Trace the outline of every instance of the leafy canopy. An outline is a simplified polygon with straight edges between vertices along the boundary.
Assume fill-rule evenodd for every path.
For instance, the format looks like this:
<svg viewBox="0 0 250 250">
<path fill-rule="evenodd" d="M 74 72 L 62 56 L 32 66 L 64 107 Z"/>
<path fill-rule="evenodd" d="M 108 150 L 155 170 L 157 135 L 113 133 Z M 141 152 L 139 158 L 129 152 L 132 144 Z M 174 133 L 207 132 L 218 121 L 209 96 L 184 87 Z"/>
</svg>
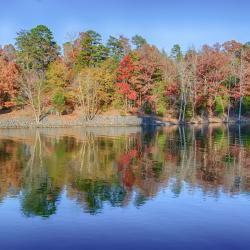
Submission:
<svg viewBox="0 0 250 250">
<path fill-rule="evenodd" d="M 93 30 L 91 30 L 84 32 L 80 33 L 80 37 L 79 38 L 76 42 L 79 49 L 79 53 L 76 59 L 77 61 L 76 65 L 77 65 L 78 70 L 79 69 L 86 67 L 95 67 L 99 65 L 108 57 L 108 49 L 102 44 L 101 39 L 101 35 Z"/>
<path fill-rule="evenodd" d="M 47 69 L 48 65 L 52 62 L 58 57 L 59 52 L 59 48 L 54 40 L 53 35 L 49 28 L 43 25 L 39 25 L 29 31 L 23 30 L 17 34 L 16 41 L 17 50 L 18 50 L 19 61 L 24 68 L 33 69 L 38 72 L 40 71 L 43 72 Z"/>
</svg>

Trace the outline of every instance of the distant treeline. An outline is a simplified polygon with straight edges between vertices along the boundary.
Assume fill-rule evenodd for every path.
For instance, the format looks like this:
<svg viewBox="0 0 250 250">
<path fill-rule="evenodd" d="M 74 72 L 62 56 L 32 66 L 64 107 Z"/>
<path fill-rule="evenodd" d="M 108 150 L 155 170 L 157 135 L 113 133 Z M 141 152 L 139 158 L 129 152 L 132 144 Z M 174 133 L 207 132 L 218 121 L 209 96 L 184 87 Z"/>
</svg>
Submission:
<svg viewBox="0 0 250 250">
<path fill-rule="evenodd" d="M 78 108 L 85 119 L 92 119 L 96 114 L 112 109 L 119 110 L 122 114 L 130 113 L 151 114 L 176 118 L 181 122 L 193 119 L 198 116 L 209 117 L 215 116 L 222 117 L 238 116 L 240 121 L 242 115 L 247 115 L 250 110 L 250 44 L 242 44 L 236 41 L 230 41 L 212 46 L 204 45 L 199 51 L 192 47 L 184 53 L 178 44 L 174 45 L 170 54 L 160 50 L 155 46 L 149 44 L 143 37 L 136 35 L 131 39 L 121 36 L 117 38 L 111 35 L 105 44 L 100 34 L 92 30 L 79 33 L 78 37 L 72 37 L 63 46 L 63 53 L 60 53 L 60 48 L 54 39 L 52 32 L 45 25 L 40 25 L 30 30 L 23 30 L 17 33 L 15 45 L 7 44 L 0 49 L 0 105 L 2 109 L 15 109 L 30 106 L 37 123 L 46 114 L 55 112 L 59 115 L 69 113 Z"/>
</svg>

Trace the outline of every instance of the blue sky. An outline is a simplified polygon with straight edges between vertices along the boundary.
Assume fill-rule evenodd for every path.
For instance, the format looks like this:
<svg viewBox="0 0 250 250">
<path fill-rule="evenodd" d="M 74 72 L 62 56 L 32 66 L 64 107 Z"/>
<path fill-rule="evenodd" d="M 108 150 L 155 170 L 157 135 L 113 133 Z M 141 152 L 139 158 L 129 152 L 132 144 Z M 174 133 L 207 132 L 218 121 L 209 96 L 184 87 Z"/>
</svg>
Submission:
<svg viewBox="0 0 250 250">
<path fill-rule="evenodd" d="M 52 30 L 55 38 L 60 45 L 67 40 L 68 34 L 78 34 L 79 31 L 83 31 L 89 29 L 93 29 L 102 34 L 104 41 L 110 34 L 116 36 L 122 34 L 130 37 L 136 34 L 140 34 L 146 38 L 149 43 L 157 45 L 161 49 L 163 48 L 169 51 L 173 44 L 178 43 L 185 49 L 191 46 L 198 47 L 205 43 L 210 44 L 234 39 L 244 42 L 250 41 L 250 1 L 246 0 L 239 0 L 235 1 L 225 0 L 209 0 L 205 1 L 191 0 L 187 1 L 147 0 L 107 0 L 103 1 L 93 0 L 28 0 L 2 0 L 1 4 L 0 27 L 0 44 L 13 43 L 17 32 L 23 29 L 29 29 L 39 24 L 45 24 Z"/>
</svg>

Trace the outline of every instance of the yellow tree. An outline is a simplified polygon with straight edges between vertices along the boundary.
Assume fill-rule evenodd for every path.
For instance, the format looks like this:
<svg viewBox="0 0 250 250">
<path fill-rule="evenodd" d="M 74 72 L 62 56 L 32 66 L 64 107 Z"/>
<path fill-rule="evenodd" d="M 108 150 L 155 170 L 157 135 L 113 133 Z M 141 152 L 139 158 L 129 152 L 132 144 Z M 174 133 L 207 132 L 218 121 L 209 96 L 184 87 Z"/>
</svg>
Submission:
<svg viewBox="0 0 250 250">
<path fill-rule="evenodd" d="M 77 98 L 79 106 L 80 106 L 83 117 L 87 120 L 93 119 L 96 114 L 100 112 L 108 105 L 110 105 L 113 100 L 114 88 L 115 76 L 115 72 L 111 66 L 112 64 L 108 60 L 99 67 L 91 68 L 85 68 L 80 71 L 75 79 L 74 84 L 75 95 Z"/>
<path fill-rule="evenodd" d="M 61 114 L 65 106 L 65 101 L 68 96 L 66 91 L 65 90 L 69 85 L 71 76 L 71 72 L 65 64 L 61 59 L 57 59 L 57 60 L 53 62 L 50 64 L 46 73 L 46 94 L 47 98 L 50 103 L 53 103 L 54 108 L 55 107 L 58 114 Z"/>
</svg>

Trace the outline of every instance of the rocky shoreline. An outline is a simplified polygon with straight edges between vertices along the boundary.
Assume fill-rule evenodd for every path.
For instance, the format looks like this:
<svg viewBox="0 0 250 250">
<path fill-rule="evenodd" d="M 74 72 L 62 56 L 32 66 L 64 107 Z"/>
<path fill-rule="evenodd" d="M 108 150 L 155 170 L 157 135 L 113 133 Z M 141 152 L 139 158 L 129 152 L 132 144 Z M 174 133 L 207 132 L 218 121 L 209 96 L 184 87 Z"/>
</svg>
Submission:
<svg viewBox="0 0 250 250">
<path fill-rule="evenodd" d="M 0 128 L 57 128 L 80 127 L 109 127 L 148 126 L 157 126 L 180 125 L 177 119 L 163 119 L 151 116 L 137 116 L 133 115 L 129 116 L 113 115 L 98 115 L 92 120 L 86 121 L 79 117 L 70 118 L 65 116 L 58 117 L 52 116 L 48 116 L 42 119 L 39 124 L 36 124 L 35 120 L 28 117 L 8 117 L 0 118 Z M 220 124 L 227 124 L 225 123 L 236 124 L 238 119 L 236 117 L 229 120 L 229 122 L 225 119 L 216 118 L 206 119 L 197 119 L 189 121 L 182 125 L 192 125 Z M 250 118 L 242 118 L 241 124 L 250 124 Z"/>
<path fill-rule="evenodd" d="M 212 117 L 208 118 L 206 117 L 200 118 L 202 117 L 196 117 L 188 121 L 183 122 L 185 123 L 180 123 L 178 120 L 173 118 L 167 117 L 160 119 L 163 123 L 173 125 L 199 125 L 218 124 L 237 124 L 239 123 L 238 118 L 238 116 L 231 116 L 229 120 L 227 120 L 227 117 L 221 117 L 223 118 L 216 117 Z M 242 115 L 240 123 L 243 124 L 250 124 L 250 117 L 243 117 Z"/>
<path fill-rule="evenodd" d="M 37 128 L 35 127 L 42 128 L 54 128 L 77 127 L 99 127 L 104 126 L 102 127 L 113 126 L 142 126 L 144 122 L 143 118 L 135 116 L 103 116 L 99 115 L 101 116 L 97 116 L 92 120 L 87 121 L 80 118 L 76 119 L 66 119 L 62 117 L 58 117 L 55 119 L 51 119 L 51 117 L 46 117 L 41 120 L 39 124 L 36 124 L 35 120 L 23 117 L 18 118 L 6 119 L 0 119 L 0 128 Z"/>
</svg>

